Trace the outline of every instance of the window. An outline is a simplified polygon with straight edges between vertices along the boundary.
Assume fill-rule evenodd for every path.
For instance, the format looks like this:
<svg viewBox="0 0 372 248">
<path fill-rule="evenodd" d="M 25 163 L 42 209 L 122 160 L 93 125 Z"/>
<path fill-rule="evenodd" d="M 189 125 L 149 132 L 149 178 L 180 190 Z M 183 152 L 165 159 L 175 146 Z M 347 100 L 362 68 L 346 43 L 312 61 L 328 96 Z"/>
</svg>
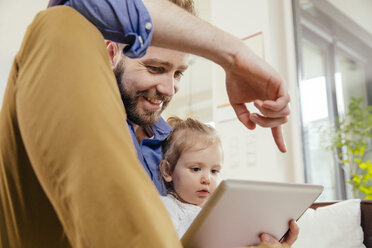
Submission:
<svg viewBox="0 0 372 248">
<path fill-rule="evenodd" d="M 351 196 L 349 188 L 346 183 L 348 176 L 339 166 L 337 160 L 337 151 L 326 150 L 322 144 L 322 138 L 321 127 L 329 126 L 336 123 L 336 119 L 342 116 L 345 112 L 352 97 L 361 97 L 365 99 L 366 104 L 372 105 L 372 80 L 367 68 L 371 67 L 372 55 L 372 32 L 368 32 L 328 0 L 321 1 L 313 0 L 293 0 L 294 17 L 298 70 L 298 83 L 300 99 L 302 128 L 303 148 L 306 182 L 325 185 L 325 189 L 319 200 L 332 200 L 345 199 Z M 336 1 L 335 4 L 342 3 Z"/>
</svg>

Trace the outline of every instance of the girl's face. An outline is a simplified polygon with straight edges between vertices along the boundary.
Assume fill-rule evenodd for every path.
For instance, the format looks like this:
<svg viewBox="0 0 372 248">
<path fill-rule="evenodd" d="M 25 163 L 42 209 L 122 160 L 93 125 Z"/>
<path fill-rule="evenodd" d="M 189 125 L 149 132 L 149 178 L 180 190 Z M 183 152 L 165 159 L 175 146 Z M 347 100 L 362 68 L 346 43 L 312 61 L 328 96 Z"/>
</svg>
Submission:
<svg viewBox="0 0 372 248">
<path fill-rule="evenodd" d="M 171 176 L 171 180 L 173 183 L 173 187 L 175 192 L 182 201 L 198 206 L 202 206 L 208 199 L 215 190 L 219 179 L 219 173 L 221 169 L 222 159 L 223 159 L 222 150 L 220 144 L 216 143 L 202 150 L 198 149 L 193 149 L 182 152 L 180 157 Z"/>
</svg>

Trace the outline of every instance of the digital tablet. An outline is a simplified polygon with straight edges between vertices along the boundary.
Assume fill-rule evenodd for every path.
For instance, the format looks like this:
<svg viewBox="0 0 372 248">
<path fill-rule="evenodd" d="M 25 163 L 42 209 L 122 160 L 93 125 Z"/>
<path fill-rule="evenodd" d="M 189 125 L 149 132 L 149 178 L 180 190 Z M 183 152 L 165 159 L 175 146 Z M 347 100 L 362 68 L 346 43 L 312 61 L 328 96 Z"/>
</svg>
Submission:
<svg viewBox="0 0 372 248">
<path fill-rule="evenodd" d="M 290 219 L 298 220 L 301 216 L 318 197 L 323 190 L 323 186 L 316 185 L 254 181 L 238 180 L 223 180 L 212 195 L 181 239 L 183 246 L 187 248 L 225 248 L 238 247 L 250 245 L 256 245 L 260 243 L 259 235 L 264 232 L 270 234 L 274 237 L 279 240 L 287 233 Z"/>
</svg>

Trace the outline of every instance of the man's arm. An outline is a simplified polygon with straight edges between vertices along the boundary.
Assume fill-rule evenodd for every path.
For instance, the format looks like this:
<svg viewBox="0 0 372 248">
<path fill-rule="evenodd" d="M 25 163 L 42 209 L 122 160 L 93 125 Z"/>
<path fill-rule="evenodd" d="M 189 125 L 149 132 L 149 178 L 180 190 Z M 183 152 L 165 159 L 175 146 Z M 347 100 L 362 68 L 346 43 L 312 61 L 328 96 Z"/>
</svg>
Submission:
<svg viewBox="0 0 372 248">
<path fill-rule="evenodd" d="M 154 27 L 152 45 L 178 50 L 195 54 L 206 58 L 213 61 L 223 67 L 226 73 L 226 87 L 230 102 L 236 113 L 240 121 L 249 129 L 254 129 L 257 124 L 261 126 L 271 128 L 274 139 L 280 151 L 285 152 L 286 148 L 281 129 L 281 125 L 287 122 L 287 117 L 290 112 L 288 104 L 290 100 L 289 94 L 283 81 L 279 74 L 274 70 L 265 62 L 253 53 L 242 41 L 235 37 L 190 14 L 166 0 L 143 0 L 151 16 Z M 252 101 L 262 114 L 251 114 L 244 104 Z"/>
<path fill-rule="evenodd" d="M 129 43 L 128 49 L 124 54 L 133 58 L 144 55 L 147 47 L 151 40 L 151 45 L 173 49 L 195 54 L 213 61 L 223 67 L 226 73 L 226 87 L 230 102 L 241 122 L 249 129 L 254 129 L 256 125 L 272 128 L 274 140 L 281 151 L 285 153 L 286 149 L 282 133 L 281 125 L 287 122 L 287 117 L 290 111 L 288 105 L 290 98 L 284 83 L 279 74 L 265 62 L 254 54 L 242 41 L 235 37 L 194 16 L 167 0 L 142 0 L 146 8 L 142 4 L 141 0 L 134 0 L 130 1 L 120 0 L 69 0 L 66 4 L 79 11 L 101 31 L 105 38 L 123 43 Z M 251 114 L 244 104 L 253 101 L 262 114 Z M 151 16 L 147 14 L 146 7 Z"/>
</svg>

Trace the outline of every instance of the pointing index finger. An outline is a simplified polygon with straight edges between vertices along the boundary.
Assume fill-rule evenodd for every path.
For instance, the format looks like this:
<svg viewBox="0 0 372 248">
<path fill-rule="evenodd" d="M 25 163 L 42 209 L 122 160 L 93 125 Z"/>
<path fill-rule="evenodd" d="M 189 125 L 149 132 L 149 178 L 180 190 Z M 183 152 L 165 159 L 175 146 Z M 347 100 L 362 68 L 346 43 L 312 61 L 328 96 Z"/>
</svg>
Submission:
<svg viewBox="0 0 372 248">
<path fill-rule="evenodd" d="M 284 153 L 288 150 L 287 149 L 282 132 L 282 130 L 281 126 L 276 126 L 278 127 L 274 127 L 270 130 L 272 130 L 272 134 L 276 144 L 279 149 L 282 153 Z"/>
</svg>

